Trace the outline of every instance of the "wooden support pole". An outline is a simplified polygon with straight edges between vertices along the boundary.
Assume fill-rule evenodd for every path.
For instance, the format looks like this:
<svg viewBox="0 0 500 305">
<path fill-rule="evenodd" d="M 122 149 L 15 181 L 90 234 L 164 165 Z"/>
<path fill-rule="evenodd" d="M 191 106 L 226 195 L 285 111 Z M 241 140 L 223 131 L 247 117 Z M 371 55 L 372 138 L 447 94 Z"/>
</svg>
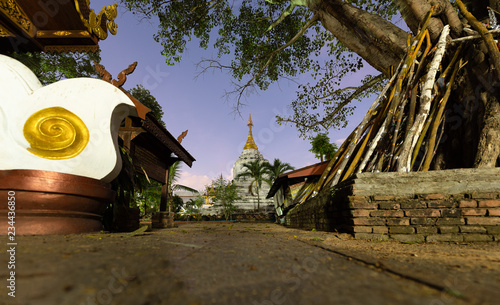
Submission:
<svg viewBox="0 0 500 305">
<path fill-rule="evenodd" d="M 435 56 L 429 66 L 429 70 L 422 88 L 420 110 L 413 124 L 408 133 L 404 142 L 400 156 L 398 160 L 397 172 L 407 172 L 411 171 L 411 163 L 413 155 L 412 153 L 416 145 L 428 117 L 431 107 L 433 98 L 432 93 L 433 87 L 438 69 L 446 49 L 446 39 L 449 33 L 449 27 L 447 24 L 443 29 L 436 48 Z"/>
<path fill-rule="evenodd" d="M 485 42 L 494 66 L 496 70 L 496 74 L 499 79 L 500 77 L 500 53 L 491 33 L 469 12 L 461 0 L 456 0 L 456 4 L 457 4 L 461 12 L 470 24 L 481 36 Z"/>
<path fill-rule="evenodd" d="M 166 183 L 162 185 L 161 192 L 160 213 L 161 212 L 167 212 L 167 208 L 169 196 L 168 187 L 168 178 L 169 172 L 167 168 L 166 172 L 166 176 L 165 181 Z"/>
</svg>

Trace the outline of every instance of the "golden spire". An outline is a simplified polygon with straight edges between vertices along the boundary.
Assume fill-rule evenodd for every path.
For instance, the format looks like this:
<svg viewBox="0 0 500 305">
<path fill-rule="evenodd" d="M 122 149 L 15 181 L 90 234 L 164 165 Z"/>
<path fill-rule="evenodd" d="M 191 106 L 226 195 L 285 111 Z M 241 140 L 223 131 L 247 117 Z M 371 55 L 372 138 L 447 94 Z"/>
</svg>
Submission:
<svg viewBox="0 0 500 305">
<path fill-rule="evenodd" d="M 249 132 L 246 144 L 245 143 L 244 149 L 258 149 L 253 139 L 252 130 L 253 123 L 252 122 L 251 115 L 249 112 L 249 118 L 248 122 Z"/>
</svg>

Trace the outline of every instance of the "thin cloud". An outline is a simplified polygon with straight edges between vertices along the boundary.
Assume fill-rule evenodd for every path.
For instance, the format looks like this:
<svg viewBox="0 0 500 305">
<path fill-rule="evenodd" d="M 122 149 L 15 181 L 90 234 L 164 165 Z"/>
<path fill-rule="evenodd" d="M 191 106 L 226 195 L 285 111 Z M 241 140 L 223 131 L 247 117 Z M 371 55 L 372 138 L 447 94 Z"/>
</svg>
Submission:
<svg viewBox="0 0 500 305">
<path fill-rule="evenodd" d="M 346 138 L 343 138 L 335 140 L 335 143 L 340 145 L 341 144 L 346 140 Z"/>
<path fill-rule="evenodd" d="M 186 172 L 181 172 L 181 176 L 179 180 L 178 179 L 178 184 L 179 184 L 190 187 L 197 190 L 204 190 L 205 186 L 210 184 L 211 180 L 208 176 L 204 175 L 194 175 L 190 173 Z"/>
</svg>

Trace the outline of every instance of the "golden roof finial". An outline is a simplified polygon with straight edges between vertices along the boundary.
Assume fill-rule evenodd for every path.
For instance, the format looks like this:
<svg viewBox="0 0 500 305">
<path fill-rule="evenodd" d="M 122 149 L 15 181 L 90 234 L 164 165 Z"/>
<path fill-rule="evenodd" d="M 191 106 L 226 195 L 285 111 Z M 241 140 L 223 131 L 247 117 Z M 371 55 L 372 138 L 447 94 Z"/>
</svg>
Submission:
<svg viewBox="0 0 500 305">
<path fill-rule="evenodd" d="M 249 118 L 248 122 L 249 132 L 246 144 L 245 143 L 244 149 L 258 149 L 253 139 L 252 130 L 253 123 L 251 118 L 251 114 L 249 112 Z"/>
</svg>

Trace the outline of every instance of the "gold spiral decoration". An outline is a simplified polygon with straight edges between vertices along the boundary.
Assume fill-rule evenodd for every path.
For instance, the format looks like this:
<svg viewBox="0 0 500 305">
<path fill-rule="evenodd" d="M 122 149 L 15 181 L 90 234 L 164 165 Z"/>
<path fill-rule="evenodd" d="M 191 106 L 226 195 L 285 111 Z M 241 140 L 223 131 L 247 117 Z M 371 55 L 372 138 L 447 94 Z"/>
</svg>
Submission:
<svg viewBox="0 0 500 305">
<path fill-rule="evenodd" d="M 60 107 L 52 107 L 39 110 L 28 118 L 24 126 L 23 131 L 25 137 L 31 147 L 27 150 L 35 155 L 43 158 L 56 160 L 72 158 L 80 154 L 89 142 L 89 132 L 85 124 L 78 116 L 64 108 Z"/>
</svg>

